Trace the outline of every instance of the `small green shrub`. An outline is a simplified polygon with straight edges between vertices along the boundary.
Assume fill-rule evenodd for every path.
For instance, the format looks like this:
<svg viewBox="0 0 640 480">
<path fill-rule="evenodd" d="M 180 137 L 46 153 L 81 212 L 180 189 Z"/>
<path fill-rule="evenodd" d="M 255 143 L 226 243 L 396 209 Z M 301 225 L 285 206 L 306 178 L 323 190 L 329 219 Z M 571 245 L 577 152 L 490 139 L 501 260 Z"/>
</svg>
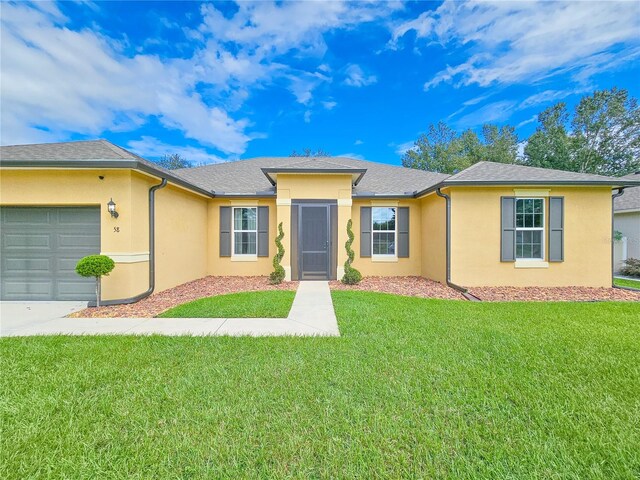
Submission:
<svg viewBox="0 0 640 480">
<path fill-rule="evenodd" d="M 615 230 L 617 231 L 614 231 L 613 237 L 615 241 L 621 241 L 623 237 L 623 233 L 619 231 Z"/>
<path fill-rule="evenodd" d="M 628 258 L 630 259 L 625 260 L 625 266 L 621 268 L 620 273 L 623 275 L 633 277 L 640 277 L 640 259 Z"/>
<path fill-rule="evenodd" d="M 284 269 L 280 263 L 284 255 L 285 251 L 282 242 L 281 242 L 284 236 L 283 227 L 282 221 L 278 226 L 278 231 L 279 233 L 275 240 L 275 242 L 277 249 L 276 255 L 273 258 L 273 263 L 274 271 L 270 275 L 270 284 L 280 284 L 284 279 L 286 274 Z"/>
<path fill-rule="evenodd" d="M 359 283 L 362 279 L 361 273 L 356 269 L 351 266 L 352 263 L 355 257 L 355 254 L 351 247 L 354 240 L 354 235 L 352 231 L 352 221 L 350 218 L 347 223 L 347 231 L 348 239 L 345 243 L 345 247 L 348 257 L 344 264 L 344 274 L 341 280 L 343 284 L 353 285 Z"/>
<path fill-rule="evenodd" d="M 96 281 L 96 306 L 100 307 L 101 287 L 101 276 L 107 276 L 115 267 L 115 263 L 110 257 L 103 255 L 93 255 L 82 258 L 78 263 L 75 268 L 76 273 L 84 277 L 95 277 Z"/>
</svg>

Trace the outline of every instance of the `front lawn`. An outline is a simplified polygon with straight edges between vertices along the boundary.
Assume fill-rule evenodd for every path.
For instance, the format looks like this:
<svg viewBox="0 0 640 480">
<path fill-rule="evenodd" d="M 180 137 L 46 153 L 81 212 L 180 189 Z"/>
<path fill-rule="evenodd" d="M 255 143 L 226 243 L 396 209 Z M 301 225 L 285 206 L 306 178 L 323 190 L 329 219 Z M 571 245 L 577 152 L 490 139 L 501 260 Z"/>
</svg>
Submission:
<svg viewBox="0 0 640 480">
<path fill-rule="evenodd" d="M 222 295 L 204 298 L 183 304 L 166 311 L 157 316 L 168 318 L 286 318 L 291 308 L 295 295 L 295 291 L 276 290 L 272 291 L 247 292 Z"/>
<path fill-rule="evenodd" d="M 51 337 L 1 339 L 0 414 L 0 478 L 441 478 L 637 478 L 640 472 L 640 307 L 638 303 L 481 303 L 397 297 L 377 293 L 338 291 L 332 293 L 342 336 L 337 338 L 127 337 Z"/>
<path fill-rule="evenodd" d="M 640 289 L 640 280 L 625 279 L 619 278 L 614 278 L 614 285 L 623 287 L 627 287 L 631 288 Z"/>
</svg>

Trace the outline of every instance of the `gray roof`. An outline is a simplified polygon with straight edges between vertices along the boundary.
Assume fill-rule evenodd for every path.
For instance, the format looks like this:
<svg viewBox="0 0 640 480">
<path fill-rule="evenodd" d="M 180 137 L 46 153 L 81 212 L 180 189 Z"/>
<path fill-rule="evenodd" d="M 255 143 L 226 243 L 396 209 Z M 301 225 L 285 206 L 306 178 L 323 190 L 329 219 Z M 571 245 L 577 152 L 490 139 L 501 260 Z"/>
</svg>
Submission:
<svg viewBox="0 0 640 480">
<path fill-rule="evenodd" d="M 393 196 L 416 197 L 440 187 L 459 185 L 498 185 L 502 184 L 529 185 L 578 184 L 620 186 L 640 185 L 640 179 L 626 177 L 618 178 L 517 165 L 488 162 L 480 162 L 452 176 L 397 166 L 343 157 L 263 157 L 170 171 L 105 140 L 8 146 L 0 147 L 0 160 L 3 166 L 31 167 L 108 168 L 133 168 L 167 179 L 171 182 L 205 195 L 275 195 L 275 188 L 265 174 L 290 171 L 329 172 L 353 172 L 354 185 L 353 192 L 354 197 L 389 197 Z M 620 198 L 623 205 L 631 196 L 629 190 Z"/>
<path fill-rule="evenodd" d="M 622 195 L 614 199 L 614 211 L 640 210 L 640 186 L 637 187 L 627 188 Z M 640 181 L 640 172 L 636 172 L 635 174 L 625 175 L 622 179 Z"/>
<path fill-rule="evenodd" d="M 515 184 L 519 183 L 528 184 L 597 184 L 610 185 L 615 184 L 619 180 L 612 177 L 536 167 L 481 161 L 445 180 L 448 185 L 485 183 L 490 184 Z"/>
<path fill-rule="evenodd" d="M 106 140 L 101 139 L 97 140 L 39 144 L 0 146 L 0 165 L 10 167 L 14 166 L 45 167 L 96 168 L 128 168 L 137 169 L 160 177 L 164 177 L 176 184 L 205 195 L 210 195 L 210 192 L 201 188 L 196 184 L 186 182 L 172 172 L 160 166 Z"/>
<path fill-rule="evenodd" d="M 261 169 L 297 169 L 312 170 L 350 169 L 357 170 L 366 169 L 366 174 L 353 190 L 353 196 L 398 195 L 406 195 L 439 183 L 448 177 L 447 175 L 343 157 L 322 157 L 318 158 L 298 157 L 261 157 L 257 158 L 216 164 L 194 168 L 182 169 L 175 171 L 185 180 L 196 182 L 204 188 L 213 190 L 218 194 L 254 194 L 258 192 L 276 192 Z"/>
</svg>

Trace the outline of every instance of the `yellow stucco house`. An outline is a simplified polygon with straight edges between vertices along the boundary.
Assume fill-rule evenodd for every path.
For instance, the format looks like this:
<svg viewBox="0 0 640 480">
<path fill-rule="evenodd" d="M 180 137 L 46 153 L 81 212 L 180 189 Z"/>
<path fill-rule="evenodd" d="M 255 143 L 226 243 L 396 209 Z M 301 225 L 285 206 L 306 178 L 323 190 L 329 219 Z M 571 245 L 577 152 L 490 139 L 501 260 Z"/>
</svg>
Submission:
<svg viewBox="0 0 640 480">
<path fill-rule="evenodd" d="M 421 276 L 458 287 L 485 286 L 611 286 L 612 263 L 612 190 L 619 191 L 640 181 L 487 162 L 481 162 L 452 176 L 345 158 L 261 158 L 169 171 L 105 140 L 49 144 L 9 146 L 0 148 L 1 299 L 11 300 L 91 299 L 93 285 L 74 274 L 76 260 L 88 254 L 102 253 L 114 259 L 117 268 L 103 281 L 103 300 L 130 303 L 151 293 L 209 275 L 269 275 L 278 223 L 283 224 L 287 280 L 341 278 L 346 257 L 347 221 L 353 219 L 355 266 L 366 276 Z"/>
</svg>

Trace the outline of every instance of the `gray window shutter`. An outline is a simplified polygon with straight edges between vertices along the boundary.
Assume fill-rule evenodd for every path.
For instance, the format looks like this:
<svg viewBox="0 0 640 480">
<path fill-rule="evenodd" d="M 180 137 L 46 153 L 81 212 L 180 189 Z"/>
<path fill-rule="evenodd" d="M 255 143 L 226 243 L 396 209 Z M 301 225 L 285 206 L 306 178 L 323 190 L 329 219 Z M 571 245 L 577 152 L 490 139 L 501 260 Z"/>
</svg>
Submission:
<svg viewBox="0 0 640 480">
<path fill-rule="evenodd" d="M 360 212 L 360 257 L 371 257 L 372 240 L 371 236 L 372 220 L 372 207 L 361 207 Z"/>
<path fill-rule="evenodd" d="M 564 233 L 563 229 L 564 227 L 564 197 L 549 197 L 549 245 L 548 258 L 550 262 L 562 262 L 564 259 L 564 251 L 563 247 Z"/>
<path fill-rule="evenodd" d="M 501 261 L 506 262 L 510 262 L 515 261 L 515 238 L 516 234 L 515 225 L 515 197 L 501 197 Z"/>
<path fill-rule="evenodd" d="M 232 221 L 231 217 L 232 211 L 232 207 L 222 206 L 221 205 L 219 218 L 220 222 L 219 231 L 220 229 L 220 251 L 219 253 L 221 257 L 231 257 L 231 231 Z"/>
<path fill-rule="evenodd" d="M 397 256 L 400 258 L 409 258 L 409 207 L 399 207 L 397 217 L 397 237 L 398 241 Z"/>
<path fill-rule="evenodd" d="M 257 257 L 265 257 L 269 256 L 269 206 L 262 206 L 258 208 L 258 234 Z"/>
</svg>

